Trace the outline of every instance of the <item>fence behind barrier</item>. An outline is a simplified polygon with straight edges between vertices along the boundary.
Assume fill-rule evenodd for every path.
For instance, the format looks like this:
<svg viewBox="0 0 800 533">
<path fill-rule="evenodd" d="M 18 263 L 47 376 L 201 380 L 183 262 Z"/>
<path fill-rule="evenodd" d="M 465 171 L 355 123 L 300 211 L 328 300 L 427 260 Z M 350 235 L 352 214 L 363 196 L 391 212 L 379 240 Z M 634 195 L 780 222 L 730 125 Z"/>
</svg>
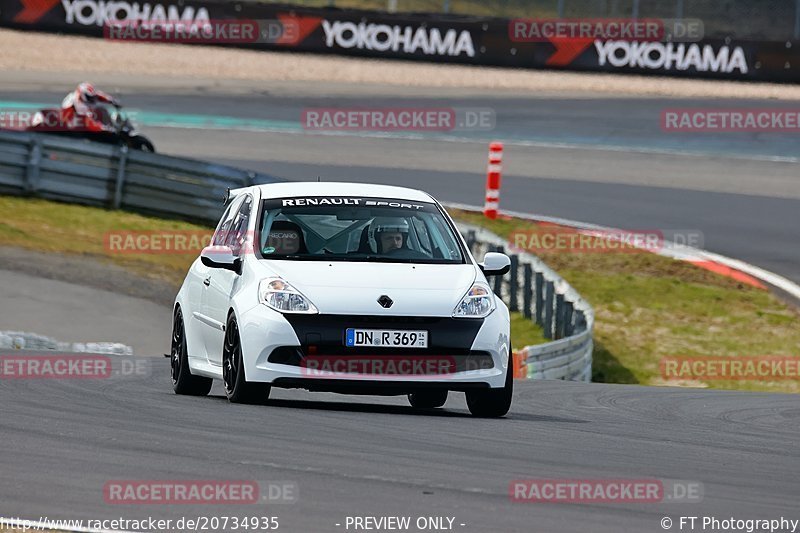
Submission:
<svg viewBox="0 0 800 533">
<path fill-rule="evenodd" d="M 800 0 L 669 0 L 582 0 L 512 1 L 442 0 L 443 4 L 406 0 L 360 0 L 332 7 L 327 0 L 289 3 L 217 0 L 182 0 L 169 7 L 170 16 L 185 21 L 216 21 L 245 23 L 262 20 L 277 31 L 281 38 L 232 41 L 221 36 L 202 42 L 260 50 L 279 50 L 535 69 L 562 69 L 593 72 L 647 74 L 700 78 L 784 82 L 800 82 Z M 108 37 L 110 29 L 103 23 L 109 14 L 103 6 L 121 5 L 114 13 L 117 28 L 136 20 L 138 9 L 124 9 L 128 2 L 100 2 L 93 0 L 74 0 L 30 2 L 26 0 L 0 0 L 0 26 L 32 30 Z M 542 19 L 584 20 L 588 37 L 567 38 L 559 31 L 542 29 Z M 657 41 L 620 30 L 618 19 L 634 22 L 661 20 L 663 33 Z M 124 39 L 164 41 L 143 30 L 145 35 L 135 32 Z M 589 21 L 607 20 L 606 31 L 597 31 Z M 535 31 L 520 19 L 539 19 Z M 155 12 L 141 15 L 149 22 Z"/>
<path fill-rule="evenodd" d="M 340 0 L 293 0 L 288 3 L 304 6 L 333 7 L 345 9 L 368 9 L 378 11 L 416 13 L 421 12 L 494 17 L 521 18 L 583 18 L 681 19 L 692 18 L 703 20 L 707 37 L 719 38 L 729 37 L 738 39 L 775 40 L 800 39 L 800 0 L 559 0 Z"/>
</svg>

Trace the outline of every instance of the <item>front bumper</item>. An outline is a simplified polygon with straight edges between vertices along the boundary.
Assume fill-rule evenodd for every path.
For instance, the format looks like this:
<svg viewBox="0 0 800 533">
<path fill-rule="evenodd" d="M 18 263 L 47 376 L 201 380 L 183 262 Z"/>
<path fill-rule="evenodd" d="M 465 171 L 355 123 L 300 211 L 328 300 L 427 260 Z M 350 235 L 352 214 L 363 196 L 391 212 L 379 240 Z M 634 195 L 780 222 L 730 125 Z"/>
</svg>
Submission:
<svg viewBox="0 0 800 533">
<path fill-rule="evenodd" d="M 297 387 L 315 390 L 372 394 L 402 394 L 429 387 L 462 390 L 487 387 L 498 388 L 504 385 L 509 353 L 509 325 L 503 313 L 496 311 L 483 319 L 458 319 L 447 317 L 417 317 L 330 315 L 282 315 L 260 304 L 239 317 L 245 372 L 248 381 L 272 383 L 276 387 Z M 350 348 L 344 345 L 345 329 L 353 328 L 429 330 L 429 347 L 425 349 Z M 402 372 L 374 373 L 363 368 L 411 368 L 391 364 L 406 361 L 429 363 L 433 361 L 450 361 L 447 371 L 430 373 Z M 315 357 L 334 365 L 325 367 L 329 371 L 309 371 Z M 371 361 L 372 365 L 350 365 L 345 363 Z"/>
</svg>

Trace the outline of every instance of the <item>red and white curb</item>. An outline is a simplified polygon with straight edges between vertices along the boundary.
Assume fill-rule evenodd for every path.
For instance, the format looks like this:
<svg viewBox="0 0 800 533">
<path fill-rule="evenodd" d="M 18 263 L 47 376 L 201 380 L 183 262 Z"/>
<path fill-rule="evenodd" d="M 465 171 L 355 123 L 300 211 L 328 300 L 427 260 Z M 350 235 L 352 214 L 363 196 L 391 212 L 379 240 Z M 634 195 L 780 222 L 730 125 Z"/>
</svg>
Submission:
<svg viewBox="0 0 800 533">
<path fill-rule="evenodd" d="M 740 260 L 688 246 L 675 244 L 671 242 L 664 242 L 663 246 L 657 251 L 647 248 L 643 248 L 652 253 L 691 263 L 697 266 L 739 281 L 743 283 L 763 289 L 772 286 L 784 292 L 800 302 L 800 286 L 784 277 Z M 592 234 L 596 232 L 611 233 L 622 233 L 621 229 L 567 219 L 512 211 L 503 210 L 499 214 L 511 216 L 535 222 L 547 223 L 572 228 L 583 234 Z M 445 207 L 480 213 L 482 208 L 466 204 L 444 202 Z"/>
</svg>

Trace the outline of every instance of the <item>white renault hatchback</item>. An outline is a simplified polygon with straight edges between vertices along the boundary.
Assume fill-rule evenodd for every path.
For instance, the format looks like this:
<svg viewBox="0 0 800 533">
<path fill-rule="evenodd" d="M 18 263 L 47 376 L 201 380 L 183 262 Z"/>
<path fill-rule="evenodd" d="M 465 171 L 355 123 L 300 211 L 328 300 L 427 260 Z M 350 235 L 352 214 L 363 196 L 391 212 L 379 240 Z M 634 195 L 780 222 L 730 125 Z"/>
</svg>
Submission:
<svg viewBox="0 0 800 533">
<path fill-rule="evenodd" d="M 493 294 L 486 276 L 503 275 L 510 269 L 508 256 L 488 252 L 481 263 L 475 261 L 451 218 L 434 198 L 423 192 L 399 187 L 345 183 L 294 183 L 253 186 L 232 191 L 211 243 L 193 263 L 175 301 L 171 355 L 172 383 L 177 394 L 206 395 L 215 379 L 221 379 L 230 402 L 260 403 L 266 400 L 272 387 L 361 394 L 407 395 L 412 406 L 431 409 L 444 405 L 449 391 L 465 392 L 469 410 L 476 416 L 500 417 L 510 409 L 513 384 L 510 351 L 509 313 L 504 303 Z"/>
</svg>

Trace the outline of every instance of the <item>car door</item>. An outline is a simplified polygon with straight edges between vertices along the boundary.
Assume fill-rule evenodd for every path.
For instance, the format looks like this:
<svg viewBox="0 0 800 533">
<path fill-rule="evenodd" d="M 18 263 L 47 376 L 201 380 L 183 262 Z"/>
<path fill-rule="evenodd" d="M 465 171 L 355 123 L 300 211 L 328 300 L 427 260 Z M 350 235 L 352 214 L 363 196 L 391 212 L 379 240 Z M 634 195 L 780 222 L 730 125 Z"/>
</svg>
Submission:
<svg viewBox="0 0 800 533">
<path fill-rule="evenodd" d="M 197 275 L 202 281 L 202 290 L 194 317 L 199 324 L 200 338 L 203 348 L 203 362 L 209 362 L 211 358 L 208 353 L 208 348 L 216 336 L 215 331 L 221 331 L 223 325 L 210 318 L 208 308 L 208 292 L 211 285 L 212 275 L 220 269 L 208 267 L 198 260 L 195 265 Z M 241 199 L 235 198 L 228 206 L 215 231 L 210 244 L 212 246 L 219 246 L 224 245 L 230 227 L 241 203 Z"/>
<path fill-rule="evenodd" d="M 224 340 L 224 327 L 226 323 L 231 299 L 242 276 L 230 270 L 213 267 L 210 271 L 210 281 L 205 292 L 204 312 L 213 326 L 208 328 L 206 338 L 207 342 L 206 349 L 209 364 L 217 366 L 222 366 L 222 352 Z M 220 244 L 228 246 L 233 250 L 235 256 L 240 257 L 246 252 L 244 244 L 247 236 L 253 202 L 252 195 L 246 194 L 235 208 L 231 210 L 232 215 L 225 231 L 224 238 Z"/>
</svg>

